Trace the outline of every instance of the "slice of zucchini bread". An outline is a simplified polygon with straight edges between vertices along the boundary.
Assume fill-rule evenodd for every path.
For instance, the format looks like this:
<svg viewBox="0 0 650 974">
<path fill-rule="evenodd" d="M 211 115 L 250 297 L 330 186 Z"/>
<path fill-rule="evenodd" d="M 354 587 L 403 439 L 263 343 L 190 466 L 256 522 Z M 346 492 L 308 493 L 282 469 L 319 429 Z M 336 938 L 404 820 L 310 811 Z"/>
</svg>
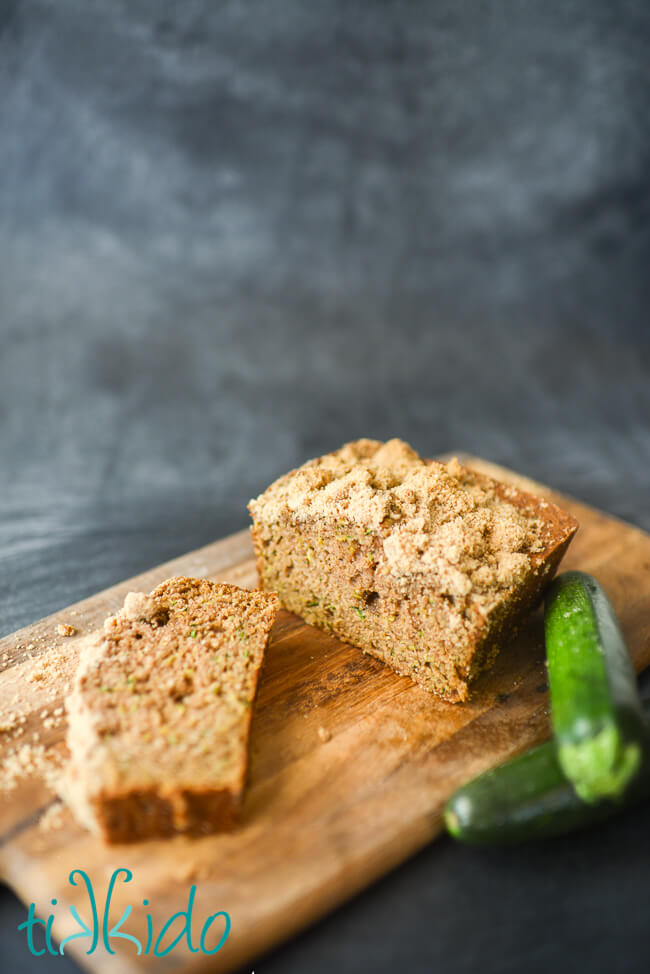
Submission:
<svg viewBox="0 0 650 974">
<path fill-rule="evenodd" d="M 447 701 L 466 701 L 470 682 L 493 661 L 501 641 L 509 637 L 540 597 L 543 587 L 553 574 L 578 526 L 575 520 L 551 503 L 461 466 L 456 459 L 447 464 L 425 461 L 403 441 L 360 439 L 284 475 L 248 505 L 253 519 L 252 533 L 261 588 L 278 593 L 282 604 L 312 624 L 326 629 L 376 657 Z"/>
<path fill-rule="evenodd" d="M 113 843 L 181 832 L 196 834 L 229 829 L 234 825 L 245 787 L 249 728 L 260 669 L 278 605 L 276 596 L 204 580 L 174 577 L 158 586 L 151 594 L 129 593 L 120 612 L 106 620 L 103 634 L 82 655 L 71 693 L 66 702 L 69 722 L 68 743 L 71 757 L 61 792 L 80 822 Z"/>
</svg>

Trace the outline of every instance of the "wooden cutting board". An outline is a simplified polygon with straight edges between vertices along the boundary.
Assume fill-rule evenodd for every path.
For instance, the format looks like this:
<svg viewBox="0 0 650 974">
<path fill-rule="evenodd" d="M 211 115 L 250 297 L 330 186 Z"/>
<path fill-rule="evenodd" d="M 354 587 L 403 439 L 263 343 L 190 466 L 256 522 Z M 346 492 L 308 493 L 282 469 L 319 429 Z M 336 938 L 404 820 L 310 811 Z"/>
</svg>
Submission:
<svg viewBox="0 0 650 974">
<path fill-rule="evenodd" d="M 232 929 L 223 949 L 213 957 L 190 952 L 183 941 L 163 959 L 137 954 L 134 944 L 120 940 L 115 956 L 98 948 L 88 956 L 89 939 L 71 942 L 66 950 L 94 972 L 229 970 L 247 962 L 327 912 L 420 849 L 441 830 L 441 808 L 448 795 L 467 778 L 545 739 L 549 734 L 541 616 L 538 611 L 513 644 L 505 647 L 494 670 L 480 681 L 471 703 L 453 706 L 437 700 L 375 660 L 282 612 L 274 629 L 261 680 L 252 729 L 250 782 L 241 829 L 233 834 L 194 840 L 179 838 L 108 848 L 78 827 L 64 809 L 55 827 L 45 828 L 39 819 L 54 799 L 40 776 L 19 778 L 14 789 L 0 798 L 0 866 L 4 880 L 42 916 L 54 914 L 54 934 L 60 938 L 78 929 L 68 910 L 73 903 L 85 919 L 91 918 L 85 888 L 68 884 L 71 869 L 86 870 L 101 906 L 113 869 L 127 866 L 133 873 L 131 884 L 116 886 L 111 926 L 129 903 L 134 910 L 123 928 L 145 942 L 147 911 L 157 932 L 173 913 L 186 908 L 191 885 L 197 886 L 192 918 L 195 942 L 206 917 L 222 909 L 230 915 Z M 203 576 L 254 588 L 256 580 L 249 533 L 244 531 L 154 569 L 75 605 L 0 641 L 0 722 L 12 711 L 25 722 L 0 735 L 2 761 L 36 733 L 49 755 L 64 751 L 65 719 L 47 720 L 63 701 L 64 688 L 84 639 L 120 606 L 127 590 L 149 590 L 171 574 Z M 620 616 L 638 670 L 650 663 L 650 537 L 635 528 L 484 461 L 464 457 L 468 465 L 548 496 L 576 516 L 581 526 L 562 566 L 590 571 L 604 584 Z M 71 639 L 56 635 L 57 623 L 73 624 L 80 632 Z M 47 664 L 55 646 L 61 658 L 60 673 Z M 217 920 L 205 947 L 215 944 L 223 928 Z"/>
</svg>

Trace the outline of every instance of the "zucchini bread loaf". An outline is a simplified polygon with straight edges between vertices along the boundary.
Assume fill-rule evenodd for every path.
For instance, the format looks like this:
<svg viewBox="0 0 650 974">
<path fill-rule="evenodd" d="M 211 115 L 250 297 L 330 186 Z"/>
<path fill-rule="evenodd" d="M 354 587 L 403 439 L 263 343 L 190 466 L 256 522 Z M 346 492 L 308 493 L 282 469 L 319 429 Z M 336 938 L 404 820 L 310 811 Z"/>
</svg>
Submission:
<svg viewBox="0 0 650 974">
<path fill-rule="evenodd" d="M 371 654 L 448 701 L 466 701 L 470 682 L 494 659 L 500 642 L 509 637 L 540 597 L 543 587 L 554 573 L 578 525 L 573 518 L 549 502 L 461 466 L 455 459 L 446 464 L 425 461 L 403 441 L 380 442 L 363 438 L 284 475 L 248 505 L 253 519 L 252 533 L 261 588 L 277 592 L 283 605 L 312 624 L 324 628 Z"/>
<path fill-rule="evenodd" d="M 260 668 L 278 605 L 276 596 L 203 580 L 175 577 L 161 584 L 150 594 L 128 593 L 121 611 L 106 621 L 103 634 L 83 653 L 67 705 L 69 722 L 68 743 L 71 757 L 62 793 L 79 821 L 111 842 L 126 842 L 150 836 L 184 832 L 197 834 L 232 828 L 244 792 L 249 728 Z"/>
</svg>

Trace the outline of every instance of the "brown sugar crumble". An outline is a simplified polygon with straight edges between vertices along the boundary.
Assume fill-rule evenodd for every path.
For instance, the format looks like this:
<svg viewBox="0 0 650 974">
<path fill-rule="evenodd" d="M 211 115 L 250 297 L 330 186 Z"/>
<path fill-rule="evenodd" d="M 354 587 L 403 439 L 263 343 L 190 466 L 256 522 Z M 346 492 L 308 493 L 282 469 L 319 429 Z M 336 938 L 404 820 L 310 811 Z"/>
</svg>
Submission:
<svg viewBox="0 0 650 974">
<path fill-rule="evenodd" d="M 59 751 L 47 748 L 43 744 L 37 743 L 40 735 L 33 735 L 33 743 L 24 742 L 24 737 L 20 731 L 17 736 L 19 740 L 4 753 L 0 768 L 0 792 L 6 794 L 13 791 L 21 780 L 27 778 L 40 778 L 50 791 L 55 792 L 57 787 L 64 759 Z"/>
<path fill-rule="evenodd" d="M 69 637 L 74 636 L 77 632 L 77 628 L 69 624 L 58 624 L 56 627 L 56 631 L 58 635 L 65 637 Z"/>
<path fill-rule="evenodd" d="M 282 604 L 310 623 L 329 630 L 451 702 L 466 700 L 470 683 L 494 658 L 500 641 L 513 632 L 540 597 L 578 526 L 574 519 L 549 502 L 462 466 L 456 459 L 444 463 L 424 461 L 408 444 L 394 438 L 386 443 L 362 438 L 284 475 L 248 505 L 253 519 L 252 531 L 261 588 L 278 593 Z"/>
<path fill-rule="evenodd" d="M 120 612 L 106 620 L 103 633 L 82 655 L 72 693 L 66 702 L 69 722 L 68 742 L 71 758 L 62 793 L 78 820 L 110 841 L 129 841 L 149 836 L 185 832 L 197 834 L 233 827 L 243 794 L 247 764 L 248 733 L 260 669 L 278 605 L 276 596 L 203 580 L 178 577 L 162 583 L 151 594 L 129 593 Z"/>
<path fill-rule="evenodd" d="M 41 816 L 38 821 L 39 829 L 43 832 L 50 832 L 60 828 L 63 824 L 65 812 L 65 805 L 60 801 L 56 801 L 51 804 Z"/>
</svg>

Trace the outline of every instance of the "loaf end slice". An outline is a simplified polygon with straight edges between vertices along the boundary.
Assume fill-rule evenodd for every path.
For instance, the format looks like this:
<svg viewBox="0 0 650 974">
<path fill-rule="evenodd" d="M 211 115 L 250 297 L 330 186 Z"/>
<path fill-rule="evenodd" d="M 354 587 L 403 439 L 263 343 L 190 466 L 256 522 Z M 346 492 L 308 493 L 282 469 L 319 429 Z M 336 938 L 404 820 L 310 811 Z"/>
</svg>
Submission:
<svg viewBox="0 0 650 974">
<path fill-rule="evenodd" d="M 79 821 L 109 842 L 126 842 L 181 832 L 197 835 L 234 827 L 245 789 L 249 729 L 260 669 L 278 606 L 276 596 L 205 580 L 175 577 L 159 585 L 151 594 L 129 593 L 120 612 L 106 620 L 102 635 L 83 652 L 70 696 L 67 700 L 69 761 L 61 792 Z"/>
<path fill-rule="evenodd" d="M 492 663 L 501 644 L 508 641 L 538 601 L 578 527 L 574 518 L 547 500 L 464 467 L 455 459 L 446 464 L 424 460 L 402 440 L 380 442 L 363 438 L 310 462 L 280 478 L 249 505 L 253 521 L 252 533 L 261 588 L 278 593 L 282 605 L 314 624 L 379 658 L 426 689 L 452 702 L 465 701 L 478 674 Z"/>
</svg>

